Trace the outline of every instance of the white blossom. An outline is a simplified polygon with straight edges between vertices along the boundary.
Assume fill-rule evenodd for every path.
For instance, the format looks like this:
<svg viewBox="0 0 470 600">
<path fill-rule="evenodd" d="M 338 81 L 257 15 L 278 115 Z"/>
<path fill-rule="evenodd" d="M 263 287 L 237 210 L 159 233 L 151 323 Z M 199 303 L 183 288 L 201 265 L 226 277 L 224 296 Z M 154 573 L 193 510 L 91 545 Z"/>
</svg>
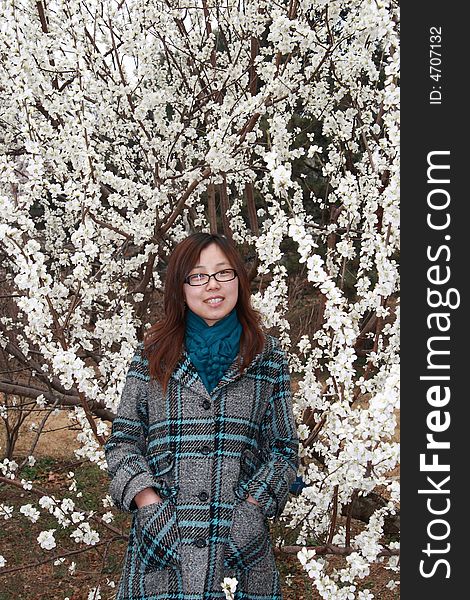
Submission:
<svg viewBox="0 0 470 600">
<path fill-rule="evenodd" d="M 56 542 L 54 536 L 55 529 L 49 529 L 51 530 L 42 531 L 37 538 L 38 543 L 43 549 L 50 550 L 56 547 Z"/>
<path fill-rule="evenodd" d="M 112 512 L 110 511 L 109 511 L 104 514 L 103 513 L 102 520 L 106 523 L 110 523 L 114 520 L 114 516 Z"/>
<path fill-rule="evenodd" d="M 33 523 L 37 522 L 40 516 L 40 512 L 30 504 L 25 504 L 27 505 L 22 505 L 19 510 L 23 514 Z"/>
<path fill-rule="evenodd" d="M 238 579 L 234 578 L 225 577 L 221 585 L 223 591 L 227 600 L 234 600 L 234 596 L 238 583 Z"/>
<path fill-rule="evenodd" d="M 43 395 L 41 393 L 36 399 L 36 404 L 41 408 L 45 408 L 47 402 Z"/>
<path fill-rule="evenodd" d="M 9 506 L 4 504 L 0 504 L 0 516 L 5 520 L 7 520 L 11 518 L 14 510 L 13 506 Z"/>
<path fill-rule="evenodd" d="M 102 597 L 100 591 L 100 586 L 91 589 L 88 594 L 88 600 L 101 600 Z"/>
<path fill-rule="evenodd" d="M 357 599 L 360 600 L 373 600 L 374 596 L 369 590 L 362 590 L 358 592 Z"/>
<path fill-rule="evenodd" d="M 55 505 L 55 501 L 52 497 L 46 496 L 42 496 L 39 500 L 39 504 L 42 508 L 47 510 L 50 512 L 52 511 Z"/>
<path fill-rule="evenodd" d="M 83 522 L 69 535 L 78 543 L 83 543 L 87 545 L 94 545 L 99 542 L 99 533 L 91 528 L 88 522 Z"/>
</svg>

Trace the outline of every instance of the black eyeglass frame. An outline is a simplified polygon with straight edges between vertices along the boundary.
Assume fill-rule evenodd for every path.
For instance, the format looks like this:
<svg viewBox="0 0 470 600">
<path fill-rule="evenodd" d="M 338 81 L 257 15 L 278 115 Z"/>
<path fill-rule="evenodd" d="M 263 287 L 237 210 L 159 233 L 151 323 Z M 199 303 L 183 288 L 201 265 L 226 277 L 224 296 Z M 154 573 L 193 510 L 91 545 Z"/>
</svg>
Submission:
<svg viewBox="0 0 470 600">
<path fill-rule="evenodd" d="M 214 279 L 220 283 L 225 283 L 234 280 L 238 275 L 237 270 L 230 268 L 226 269 L 223 269 L 217 272 L 212 274 L 202 273 L 198 273 L 186 276 L 183 282 L 193 287 L 197 287 L 201 286 L 206 285 L 210 282 L 210 278 L 214 276 Z M 194 275 L 206 275 L 209 279 L 205 283 L 193 284 L 189 282 L 189 278 Z M 223 271 L 233 271 L 234 275 L 231 279 L 227 279 L 222 281 L 218 280 L 216 276 Z"/>
</svg>

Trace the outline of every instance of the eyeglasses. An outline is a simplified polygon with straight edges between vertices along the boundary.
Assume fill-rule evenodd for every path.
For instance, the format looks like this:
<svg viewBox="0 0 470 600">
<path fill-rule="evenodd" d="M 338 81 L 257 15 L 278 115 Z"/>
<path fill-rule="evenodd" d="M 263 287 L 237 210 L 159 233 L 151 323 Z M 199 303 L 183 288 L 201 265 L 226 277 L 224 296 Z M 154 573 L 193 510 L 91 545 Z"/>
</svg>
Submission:
<svg viewBox="0 0 470 600">
<path fill-rule="evenodd" d="M 210 275 L 209 274 L 199 273 L 187 276 L 184 280 L 184 282 L 192 286 L 198 286 L 205 285 L 209 282 L 211 277 L 214 277 L 215 280 L 219 282 L 225 282 L 233 280 L 237 276 L 237 272 L 233 269 L 225 269 Z"/>
</svg>

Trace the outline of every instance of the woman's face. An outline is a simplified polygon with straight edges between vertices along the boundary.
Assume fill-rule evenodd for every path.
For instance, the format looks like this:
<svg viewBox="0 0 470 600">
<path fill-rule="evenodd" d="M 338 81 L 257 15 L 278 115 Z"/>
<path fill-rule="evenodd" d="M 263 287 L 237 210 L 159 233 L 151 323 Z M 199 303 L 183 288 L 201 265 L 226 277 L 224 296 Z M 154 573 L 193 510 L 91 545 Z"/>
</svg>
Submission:
<svg viewBox="0 0 470 600">
<path fill-rule="evenodd" d="M 218 282 L 212 276 L 206 285 L 192 286 L 186 283 L 183 286 L 183 293 L 188 307 L 211 327 L 218 321 L 230 313 L 237 303 L 238 295 L 238 277 L 226 282 Z M 199 273 L 213 274 L 225 269 L 234 268 L 217 244 L 213 243 L 202 249 L 197 263 L 187 275 L 191 275 Z M 217 297 L 221 302 L 209 303 L 208 299 Z"/>
</svg>

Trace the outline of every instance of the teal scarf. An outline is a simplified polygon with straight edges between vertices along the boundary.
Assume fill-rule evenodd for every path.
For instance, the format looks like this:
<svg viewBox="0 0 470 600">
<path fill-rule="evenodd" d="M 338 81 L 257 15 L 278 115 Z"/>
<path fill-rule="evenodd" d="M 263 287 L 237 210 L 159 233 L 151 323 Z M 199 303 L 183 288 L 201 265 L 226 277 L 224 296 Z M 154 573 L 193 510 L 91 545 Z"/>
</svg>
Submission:
<svg viewBox="0 0 470 600">
<path fill-rule="evenodd" d="M 186 318 L 185 346 L 190 358 L 209 393 L 214 389 L 236 357 L 239 351 L 240 338 L 242 331 L 242 326 L 238 319 L 237 313 L 235 308 L 227 315 L 210 327 L 204 320 L 188 308 Z"/>
</svg>

